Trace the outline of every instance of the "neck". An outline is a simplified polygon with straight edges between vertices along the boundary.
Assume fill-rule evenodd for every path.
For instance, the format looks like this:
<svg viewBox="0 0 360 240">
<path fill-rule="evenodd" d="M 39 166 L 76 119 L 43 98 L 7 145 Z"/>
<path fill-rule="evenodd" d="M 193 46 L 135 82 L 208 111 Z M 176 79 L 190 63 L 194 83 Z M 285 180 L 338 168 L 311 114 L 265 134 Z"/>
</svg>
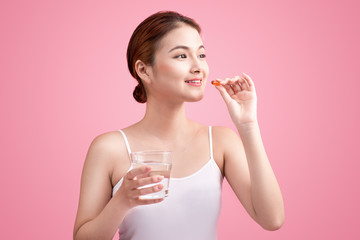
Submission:
<svg viewBox="0 0 360 240">
<path fill-rule="evenodd" d="M 147 103 L 145 116 L 139 123 L 144 130 L 145 131 L 155 137 L 166 140 L 173 140 L 184 133 L 185 133 L 185 129 L 189 126 L 190 120 L 187 119 L 185 112 L 185 108 L 184 103 L 175 104 L 167 103 L 151 102 L 151 101 Z"/>
</svg>

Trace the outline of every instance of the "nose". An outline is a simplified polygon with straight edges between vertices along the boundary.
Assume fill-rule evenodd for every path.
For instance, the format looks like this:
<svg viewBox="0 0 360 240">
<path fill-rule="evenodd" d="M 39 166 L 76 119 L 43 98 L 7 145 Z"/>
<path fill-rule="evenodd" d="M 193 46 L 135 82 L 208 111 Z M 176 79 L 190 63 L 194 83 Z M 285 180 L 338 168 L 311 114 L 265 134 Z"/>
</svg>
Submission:
<svg viewBox="0 0 360 240">
<path fill-rule="evenodd" d="M 191 73 L 195 74 L 199 74 L 201 71 L 201 66 L 199 60 L 200 59 L 194 58 L 193 59 L 191 67 Z"/>
</svg>

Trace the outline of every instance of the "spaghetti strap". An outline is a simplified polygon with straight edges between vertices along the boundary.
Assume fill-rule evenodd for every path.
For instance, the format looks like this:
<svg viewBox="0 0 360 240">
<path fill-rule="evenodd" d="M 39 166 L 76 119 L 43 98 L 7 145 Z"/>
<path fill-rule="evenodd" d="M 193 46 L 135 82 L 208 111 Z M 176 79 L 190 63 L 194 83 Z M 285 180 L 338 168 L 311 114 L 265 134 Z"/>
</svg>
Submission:
<svg viewBox="0 0 360 240">
<path fill-rule="evenodd" d="M 130 146 L 127 138 L 124 132 L 120 129 L 119 130 L 123 137 L 125 142 L 129 157 L 129 159 L 131 159 L 131 155 L 130 157 L 131 151 Z"/>
<path fill-rule="evenodd" d="M 213 127 L 209 126 L 209 140 L 210 152 L 210 156 L 212 160 L 213 158 L 213 151 L 212 136 L 212 128 Z"/>
</svg>

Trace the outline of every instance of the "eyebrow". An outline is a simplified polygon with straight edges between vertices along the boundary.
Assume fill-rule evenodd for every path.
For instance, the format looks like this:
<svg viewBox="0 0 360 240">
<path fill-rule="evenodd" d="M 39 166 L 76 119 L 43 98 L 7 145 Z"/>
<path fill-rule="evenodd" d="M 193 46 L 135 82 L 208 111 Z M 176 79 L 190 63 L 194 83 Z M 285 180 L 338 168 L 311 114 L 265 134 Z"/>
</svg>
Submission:
<svg viewBox="0 0 360 240">
<path fill-rule="evenodd" d="M 177 49 L 182 49 L 187 50 L 191 49 L 189 47 L 182 45 L 178 45 L 180 46 L 177 46 L 173 48 L 171 50 L 170 49 L 168 53 L 169 53 Z M 204 49 L 206 48 L 202 45 L 200 45 L 198 49 L 198 50 L 202 48 Z"/>
</svg>

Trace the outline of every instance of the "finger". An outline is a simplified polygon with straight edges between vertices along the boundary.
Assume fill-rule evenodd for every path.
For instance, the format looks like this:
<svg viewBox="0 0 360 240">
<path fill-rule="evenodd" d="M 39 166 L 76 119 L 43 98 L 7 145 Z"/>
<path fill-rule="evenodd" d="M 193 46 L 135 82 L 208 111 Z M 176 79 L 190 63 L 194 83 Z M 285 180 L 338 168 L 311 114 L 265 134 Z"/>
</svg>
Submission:
<svg viewBox="0 0 360 240">
<path fill-rule="evenodd" d="M 244 78 L 246 77 L 242 75 L 241 78 L 243 82 L 243 86 L 246 87 L 247 90 L 250 91 L 250 87 L 248 82 L 246 78 Z"/>
<path fill-rule="evenodd" d="M 255 86 L 252 80 L 247 74 L 243 73 L 242 74 L 244 77 L 244 79 L 246 82 L 250 91 L 255 90 Z"/>
<path fill-rule="evenodd" d="M 227 92 L 230 96 L 234 95 L 235 93 L 233 89 L 230 84 L 226 84 L 228 85 L 223 85 L 223 86 Z"/>
<path fill-rule="evenodd" d="M 136 201 L 138 205 L 147 205 L 161 202 L 165 199 L 164 198 L 154 199 L 142 199 L 138 198 Z"/>
<path fill-rule="evenodd" d="M 164 176 L 156 175 L 155 176 L 143 178 L 138 178 L 138 180 L 132 182 L 135 182 L 132 185 L 133 188 L 136 188 L 151 184 L 161 182 L 164 178 Z"/>
<path fill-rule="evenodd" d="M 227 91 L 223 85 L 219 86 L 215 86 L 218 90 L 226 103 L 227 103 L 232 100 L 232 99 Z"/>
<path fill-rule="evenodd" d="M 225 78 L 225 79 L 221 81 L 221 85 L 233 84 L 232 83 L 234 82 L 233 79 L 229 78 Z"/>
<path fill-rule="evenodd" d="M 246 84 L 246 82 L 244 78 L 239 76 L 235 76 L 235 80 L 236 79 L 238 80 L 236 81 L 239 85 L 242 91 L 244 90 L 248 90 L 248 88 Z"/>
<path fill-rule="evenodd" d="M 161 191 L 164 187 L 164 185 L 162 184 L 158 184 L 153 186 L 148 187 L 135 189 L 133 192 L 133 195 L 135 198 L 140 196 Z"/>
<path fill-rule="evenodd" d="M 130 171 L 126 174 L 126 179 L 131 180 L 132 180 L 136 177 L 142 174 L 146 174 L 147 173 L 152 169 L 148 166 L 140 166 L 142 167 L 135 168 Z"/>
<path fill-rule="evenodd" d="M 241 77 L 241 79 L 239 81 L 239 85 L 240 85 L 242 90 L 244 91 L 248 91 L 249 89 L 245 79 Z"/>
<path fill-rule="evenodd" d="M 152 171 L 148 171 L 148 172 L 143 173 L 136 176 L 136 179 L 139 179 L 149 177 L 152 175 Z"/>
<path fill-rule="evenodd" d="M 230 96 L 234 95 L 235 94 L 234 90 L 231 85 L 233 84 L 233 82 L 230 78 L 226 78 L 225 81 L 221 82 L 222 85 Z"/>
<path fill-rule="evenodd" d="M 235 78 L 236 80 L 231 84 L 232 90 L 233 88 L 234 93 L 241 92 L 242 90 L 240 81 Z"/>
<path fill-rule="evenodd" d="M 227 85 L 229 85 L 233 91 L 235 93 L 240 90 L 242 89 L 239 89 L 239 85 L 236 83 L 237 79 L 235 78 L 227 78 Z"/>
</svg>

